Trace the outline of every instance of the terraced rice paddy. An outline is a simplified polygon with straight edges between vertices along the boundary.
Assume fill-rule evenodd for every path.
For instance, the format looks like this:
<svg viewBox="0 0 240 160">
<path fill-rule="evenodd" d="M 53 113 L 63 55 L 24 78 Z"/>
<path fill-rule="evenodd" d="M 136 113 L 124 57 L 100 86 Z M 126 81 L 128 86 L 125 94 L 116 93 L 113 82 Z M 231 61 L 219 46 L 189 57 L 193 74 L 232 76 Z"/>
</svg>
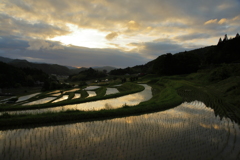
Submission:
<svg viewBox="0 0 240 160">
<path fill-rule="evenodd" d="M 94 90 L 100 88 L 100 86 L 89 86 L 84 89 L 85 90 Z"/>
<path fill-rule="evenodd" d="M 56 94 L 52 94 L 51 96 L 59 96 L 63 93 L 54 93 Z"/>
<path fill-rule="evenodd" d="M 146 88 L 141 92 L 124 96 L 116 98 L 109 99 L 96 101 L 84 103 L 67 105 L 63 106 L 56 107 L 43 109 L 26 110 L 18 111 L 10 111 L 5 113 L 14 114 L 36 114 L 48 112 L 57 112 L 66 110 L 70 109 L 77 110 L 84 110 L 86 111 L 93 110 L 110 109 L 119 108 L 125 105 L 132 106 L 139 104 L 141 102 L 147 101 L 148 100 L 152 98 L 152 94 L 151 87 L 145 84 L 141 84 Z M 94 93 L 89 95 L 95 96 L 93 94 L 97 94 L 93 91 L 86 91 L 88 92 L 92 92 Z"/>
<path fill-rule="evenodd" d="M 47 93 L 50 97 L 48 97 L 31 102 L 26 103 L 22 105 L 31 105 L 42 104 L 47 103 L 53 100 L 54 99 L 53 97 L 56 97 L 62 95 L 64 93 L 69 92 L 67 93 L 74 92 L 80 90 L 80 88 L 75 88 L 70 90 L 64 91 L 62 91 L 62 94 L 60 90 L 58 90 Z M 93 97 L 97 95 L 95 91 L 92 91 L 101 87 L 99 86 L 89 86 L 84 89 L 88 94 L 87 98 Z M 29 95 L 20 97 L 17 102 L 21 102 L 33 97 L 41 93 L 36 93 Z M 120 92 L 115 88 L 107 88 L 106 95 L 118 93 Z M 61 101 L 66 100 L 68 99 L 68 95 L 63 95 L 63 96 L 53 101 L 52 103 L 60 102 Z M 75 93 L 74 97 L 71 99 L 76 99 L 81 97 L 82 96 L 78 93 Z"/>
<path fill-rule="evenodd" d="M 209 159 L 220 160 L 218 159 L 229 160 L 235 160 L 240 159 L 240 127 L 229 119 L 223 118 L 222 120 L 214 115 L 214 111 L 201 102 L 195 101 L 188 103 L 184 103 L 177 107 L 161 112 L 136 116 L 100 121 L 88 122 L 54 126 L 50 126 L 35 128 L 0 131 L 0 159 L 8 160 L 17 159 L 21 160 L 30 159 L 46 159 L 57 160 L 66 159 L 117 160 L 124 160 L 143 159 L 141 160 L 169 159 L 188 160 L 197 159 L 202 160 Z"/>
<path fill-rule="evenodd" d="M 104 95 L 116 94 L 114 93 L 119 93 L 119 91 L 115 88 L 107 88 L 106 94 Z"/>
<path fill-rule="evenodd" d="M 74 97 L 71 99 L 76 99 L 81 97 L 81 94 L 77 93 L 75 93 Z"/>
<path fill-rule="evenodd" d="M 4 103 L 13 98 L 18 98 L 15 96 L 11 96 L 13 97 L 2 99 L 4 100 L 0 100 L 0 104 L 3 103 Z"/>
<path fill-rule="evenodd" d="M 65 91 L 66 92 L 74 92 L 80 90 L 80 88 L 76 88 L 74 89 L 73 89 Z"/>
<path fill-rule="evenodd" d="M 88 98 L 96 96 L 96 92 L 94 91 L 88 91 L 87 90 L 88 95 L 87 99 Z"/>
<path fill-rule="evenodd" d="M 57 98 L 55 97 L 47 97 L 42 99 L 41 99 L 31 102 L 23 104 L 24 105 L 30 105 L 43 104 L 51 101 Z"/>
<path fill-rule="evenodd" d="M 53 91 L 48 93 L 49 94 L 51 94 L 60 92 L 62 90 L 57 90 Z"/>
<path fill-rule="evenodd" d="M 63 95 L 62 97 L 53 101 L 52 103 L 61 102 L 59 101 L 67 100 L 69 96 L 70 95 Z"/>
<path fill-rule="evenodd" d="M 16 100 L 17 103 L 20 102 L 27 100 L 41 93 L 35 93 L 33 94 L 32 94 L 24 96 L 19 97 L 17 101 Z"/>
</svg>

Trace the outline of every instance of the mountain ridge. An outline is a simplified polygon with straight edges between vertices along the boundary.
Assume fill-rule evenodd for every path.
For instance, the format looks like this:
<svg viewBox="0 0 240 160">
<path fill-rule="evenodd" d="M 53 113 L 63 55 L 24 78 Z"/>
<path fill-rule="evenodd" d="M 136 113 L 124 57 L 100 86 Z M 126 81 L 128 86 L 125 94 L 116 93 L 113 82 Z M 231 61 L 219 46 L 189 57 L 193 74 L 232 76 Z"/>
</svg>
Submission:
<svg viewBox="0 0 240 160">
<path fill-rule="evenodd" d="M 14 59 L 3 57 L 0 56 L 0 62 L 3 62 L 14 66 L 20 68 L 34 68 L 39 69 L 46 73 L 50 74 L 65 75 L 69 75 L 76 74 L 82 71 L 89 69 L 89 68 L 84 67 L 78 68 L 70 66 L 65 66 L 57 64 L 39 63 L 30 62 L 24 59 Z M 100 71 L 106 70 L 108 72 L 114 69 L 116 69 L 115 67 L 107 66 L 100 67 L 100 66 L 93 69 Z"/>
</svg>

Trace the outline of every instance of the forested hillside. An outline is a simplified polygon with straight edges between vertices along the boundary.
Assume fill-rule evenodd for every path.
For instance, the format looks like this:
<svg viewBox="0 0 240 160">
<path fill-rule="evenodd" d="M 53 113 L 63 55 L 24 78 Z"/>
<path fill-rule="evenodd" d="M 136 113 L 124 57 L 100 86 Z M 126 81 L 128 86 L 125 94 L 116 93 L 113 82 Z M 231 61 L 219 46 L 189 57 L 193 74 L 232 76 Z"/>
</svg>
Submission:
<svg viewBox="0 0 240 160">
<path fill-rule="evenodd" d="M 0 62 L 0 87 L 2 88 L 6 88 L 10 87 L 11 88 L 13 87 L 28 86 L 30 87 L 36 85 L 40 82 L 42 82 L 47 81 L 49 76 L 41 70 L 29 68 L 23 68 L 21 69 L 10 65 L 2 62 Z"/>
<path fill-rule="evenodd" d="M 161 75 L 176 75 L 187 74 L 196 72 L 200 69 L 211 68 L 220 64 L 227 63 L 225 64 L 234 63 L 240 63 L 240 38 L 238 34 L 235 38 L 227 40 L 227 38 L 220 42 L 215 46 L 210 46 L 189 51 L 186 51 L 175 54 L 167 53 L 160 56 L 154 60 L 149 62 L 146 64 L 133 67 L 129 67 L 124 69 L 116 69 L 110 72 L 110 74 L 115 75 L 133 74 L 140 73 L 149 73 Z"/>
</svg>

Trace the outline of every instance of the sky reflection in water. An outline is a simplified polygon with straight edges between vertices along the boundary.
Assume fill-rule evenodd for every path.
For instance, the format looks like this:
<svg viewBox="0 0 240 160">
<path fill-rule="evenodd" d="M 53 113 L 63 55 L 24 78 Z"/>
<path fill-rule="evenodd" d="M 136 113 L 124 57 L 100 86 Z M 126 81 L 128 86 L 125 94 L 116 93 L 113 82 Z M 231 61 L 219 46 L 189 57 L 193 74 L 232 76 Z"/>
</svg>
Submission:
<svg viewBox="0 0 240 160">
<path fill-rule="evenodd" d="M 79 93 L 75 93 L 74 97 L 71 99 L 76 99 L 81 97 L 81 94 Z"/>
<path fill-rule="evenodd" d="M 133 106 L 138 104 L 141 102 L 146 101 L 152 98 L 152 94 L 151 87 L 145 84 L 141 84 L 146 88 L 141 92 L 124 96 L 116 98 L 103 100 L 96 101 L 78 104 L 67 105 L 58 107 L 42 109 L 31 110 L 15 111 L 10 111 L 6 113 L 13 114 L 24 114 L 28 113 L 35 114 L 47 112 L 51 111 L 52 112 L 57 112 L 69 109 L 82 110 L 88 111 L 89 110 L 97 110 L 115 108 L 119 108 L 125 105 Z M 89 95 L 88 97 L 96 96 L 96 93 L 93 91 L 87 91 Z"/>
<path fill-rule="evenodd" d="M 240 143 L 240 130 L 238 125 L 225 118 L 221 121 L 219 117 L 215 117 L 212 109 L 206 107 L 202 102 L 195 101 L 190 103 L 185 103 L 172 109 L 161 112 L 108 120 L 79 123 L 65 125 L 41 127 L 37 128 L 0 131 L 0 151 L 0 159 L 69 159 L 114 159 L 118 160 L 122 159 L 126 160 L 139 159 L 182 159 L 186 160 L 197 159 L 212 159 L 235 160 L 239 159 Z"/>
<path fill-rule="evenodd" d="M 97 95 L 95 91 L 87 91 L 88 95 L 89 96 L 85 98 L 88 98 L 93 97 Z"/>
<path fill-rule="evenodd" d="M 107 95 L 119 93 L 118 89 L 116 88 L 107 88 L 105 96 L 106 95 Z"/>
<path fill-rule="evenodd" d="M 100 86 L 89 86 L 84 89 L 85 90 L 94 90 L 100 88 Z"/>
<path fill-rule="evenodd" d="M 30 105 L 43 104 L 51 101 L 57 98 L 55 97 L 47 97 L 42 99 L 41 99 L 31 102 L 23 104 L 24 105 Z M 10 114 L 12 113 L 10 112 L 9 112 Z M 13 113 L 15 112 L 14 110 Z M 20 110 L 19 112 L 21 112 Z"/>
<path fill-rule="evenodd" d="M 19 97 L 17 101 L 15 102 L 19 102 L 24 101 L 37 95 L 41 93 L 35 93 L 33 94 L 32 94 L 24 96 Z"/>
<path fill-rule="evenodd" d="M 63 95 L 62 97 L 52 102 L 53 103 L 59 102 L 65 100 L 67 100 L 69 96 L 70 95 Z"/>
</svg>

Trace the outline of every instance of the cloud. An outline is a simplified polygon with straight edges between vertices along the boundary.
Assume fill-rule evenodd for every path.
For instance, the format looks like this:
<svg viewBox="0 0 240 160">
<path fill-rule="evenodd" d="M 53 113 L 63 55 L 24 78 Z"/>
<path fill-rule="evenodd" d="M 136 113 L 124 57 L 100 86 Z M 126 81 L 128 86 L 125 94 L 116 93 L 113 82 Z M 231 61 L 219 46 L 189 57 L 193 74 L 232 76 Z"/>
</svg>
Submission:
<svg viewBox="0 0 240 160">
<path fill-rule="evenodd" d="M 49 38 L 60 35 L 64 35 L 70 33 L 69 31 L 62 29 L 57 26 L 54 26 L 49 24 L 42 21 L 41 22 L 37 22 L 31 23 L 25 20 L 16 18 L 17 17 L 12 17 L 8 15 L 0 13 L 0 19 L 1 23 L 0 36 L 3 35 L 1 36 L 6 35 L 4 36 L 12 35 L 26 37 L 32 37 L 45 38 Z"/>
<path fill-rule="evenodd" d="M 213 19 L 209 20 L 204 23 L 205 25 L 214 24 L 225 24 L 228 20 L 225 18 L 223 18 L 219 20 L 217 19 Z"/>
<path fill-rule="evenodd" d="M 203 24 L 207 25 L 210 24 L 214 24 L 218 23 L 218 20 L 216 19 L 212 19 L 207 21 Z"/>
<path fill-rule="evenodd" d="M 188 34 L 177 36 L 173 39 L 175 39 L 179 41 L 186 41 L 191 40 L 202 39 L 206 39 L 210 37 L 210 35 L 205 33 L 188 33 Z"/>
<path fill-rule="evenodd" d="M 240 29 L 239 23 L 240 15 L 239 11 L 240 3 L 236 0 L 222 0 L 214 1 L 200 0 L 196 1 L 188 0 L 170 0 L 166 1 L 160 0 L 94 0 L 90 1 L 86 0 L 73 0 L 69 1 L 65 0 L 58 0 L 58 4 L 53 0 L 42 0 L 38 1 L 34 0 L 3 0 L 0 5 L 0 37 L 8 41 L 0 41 L 0 48 L 2 51 L 11 50 L 12 55 L 24 57 L 28 57 L 44 59 L 47 61 L 55 61 L 50 56 L 54 54 L 61 63 L 69 63 L 78 61 L 85 65 L 96 64 L 98 59 L 100 64 L 110 63 L 100 59 L 112 56 L 112 61 L 120 66 L 127 65 L 131 65 L 130 60 L 138 62 L 144 62 L 161 54 L 169 52 L 173 53 L 187 49 L 193 46 L 200 46 L 204 44 L 213 45 L 212 39 L 225 34 L 236 34 Z M 117 49 L 96 49 L 78 48 L 71 46 L 63 46 L 59 43 L 49 41 L 49 39 L 69 34 L 74 36 L 74 32 L 69 26 L 71 25 L 76 26 L 81 29 L 90 30 L 94 30 L 101 34 L 100 38 L 93 38 L 88 40 L 92 48 L 97 47 L 95 41 L 100 41 L 108 47 L 114 47 Z M 126 52 L 127 44 L 135 49 Z M 113 59 L 118 58 L 122 60 L 122 65 Z M 84 42 L 88 38 L 81 37 Z M 71 41 L 79 41 L 79 39 L 71 39 Z M 107 45 L 110 40 L 112 45 Z M 104 55 L 101 58 L 100 54 Z M 156 41 L 152 40 L 159 39 Z"/>
<path fill-rule="evenodd" d="M 9 1 L 4 1 L 3 12 L 4 14 L 30 24 L 48 24 L 50 28 L 53 27 L 45 36 L 57 36 L 67 34 L 68 29 L 67 24 L 71 24 L 76 25 L 81 28 L 95 29 L 106 32 L 114 32 L 117 30 L 126 35 L 139 34 L 146 34 L 146 30 L 142 29 L 149 27 L 153 28 L 155 32 L 153 33 L 168 32 L 172 33 L 177 32 L 182 32 L 188 28 L 192 28 L 196 31 L 199 25 L 211 19 L 221 19 L 224 17 L 227 19 L 234 17 L 239 13 L 239 3 L 234 0 L 224 1 L 226 0 L 212 1 L 201 0 L 197 1 L 186 0 L 182 1 L 172 0 L 167 1 L 151 0 L 150 1 L 140 0 L 123 1 L 119 0 L 102 0 L 86 1 L 72 0 L 70 4 L 68 0 L 60 0 L 56 3 L 51 0 L 43 0 L 39 1 L 31 0 L 26 1 L 20 0 L 13 0 Z M 36 28 L 36 30 L 29 33 L 32 36 L 40 36 L 37 26 L 31 25 L 27 30 L 31 31 L 31 28 Z M 178 21 L 178 23 L 172 23 Z M 182 26 L 178 24 L 184 24 Z"/>
<path fill-rule="evenodd" d="M 64 47 L 60 45 L 55 43 L 55 45 L 53 42 L 49 42 L 42 40 L 38 39 L 36 40 L 30 40 L 29 43 L 29 47 L 26 48 L 29 50 L 57 50 L 64 49 Z"/>
<path fill-rule="evenodd" d="M 26 59 L 30 61 L 40 62 L 45 63 L 50 63 L 63 65 L 84 67 L 101 66 L 113 66 L 125 68 L 125 67 L 130 66 L 140 65 L 148 62 L 148 59 L 141 55 L 135 52 L 123 52 L 117 49 L 92 49 L 83 47 L 71 46 L 73 45 L 66 46 L 62 46 L 59 43 L 40 40 L 25 41 L 21 40 L 13 40 L 9 39 L 10 44 L 6 48 L 6 45 L 1 45 L 2 41 L 7 40 L 7 38 L 3 39 L 0 39 L 0 56 L 7 57 L 15 59 Z M 19 50 L 18 44 L 20 43 L 25 44 L 25 48 L 20 48 Z"/>
<path fill-rule="evenodd" d="M 218 22 L 219 24 L 223 24 L 227 22 L 227 19 L 223 18 L 224 19 L 220 19 Z"/>
<path fill-rule="evenodd" d="M 29 47 L 28 42 L 20 39 L 20 37 L 14 36 L 3 36 L 1 37 L 0 38 L 0 49 L 6 49 L 4 50 L 11 49 L 24 49 L 28 47 Z"/>
<path fill-rule="evenodd" d="M 115 38 L 120 34 L 116 32 L 112 32 L 108 34 L 105 38 L 110 41 L 111 40 Z"/>
<path fill-rule="evenodd" d="M 136 30 L 140 29 L 140 24 L 132 20 L 128 22 L 128 26 L 127 24 L 129 30 Z"/>
<path fill-rule="evenodd" d="M 240 15 L 235 17 L 234 16 L 233 21 L 236 21 L 240 20 Z"/>
<path fill-rule="evenodd" d="M 158 39 L 156 40 L 151 42 L 141 43 L 136 43 L 128 44 L 135 47 L 132 51 L 138 52 L 142 54 L 143 57 L 150 59 L 154 59 L 163 54 L 168 53 L 176 53 L 187 50 L 193 49 L 193 47 L 193 45 L 188 44 L 187 48 L 179 44 L 175 41 L 172 41 L 168 39 Z M 198 46 L 194 46 L 195 47 L 200 47 Z"/>
</svg>

